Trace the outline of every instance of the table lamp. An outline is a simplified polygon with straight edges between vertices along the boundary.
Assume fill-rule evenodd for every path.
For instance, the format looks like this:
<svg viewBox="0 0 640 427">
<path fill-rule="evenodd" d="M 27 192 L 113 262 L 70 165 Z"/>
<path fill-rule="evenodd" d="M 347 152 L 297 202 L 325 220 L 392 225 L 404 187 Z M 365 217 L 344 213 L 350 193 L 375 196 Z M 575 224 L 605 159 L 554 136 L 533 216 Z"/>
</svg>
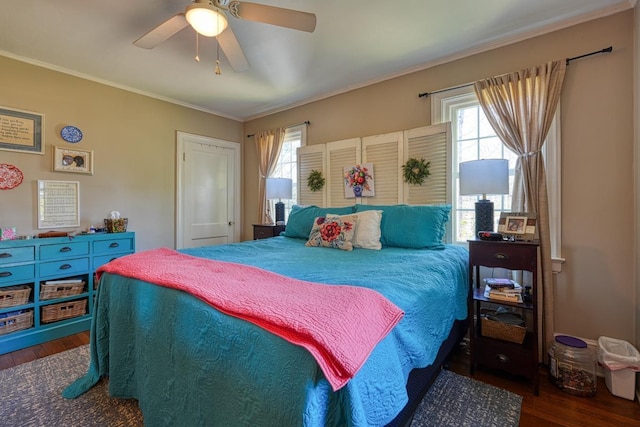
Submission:
<svg viewBox="0 0 640 427">
<path fill-rule="evenodd" d="M 285 207 L 282 199 L 292 199 L 292 180 L 287 178 L 267 178 L 266 183 L 266 198 L 270 200 L 278 199 L 279 200 L 275 205 L 275 220 L 276 225 L 285 225 L 285 215 L 284 211 Z"/>
<path fill-rule="evenodd" d="M 460 190 L 460 195 L 475 195 L 482 194 L 482 199 L 477 201 L 475 204 L 476 237 L 479 231 L 494 231 L 494 203 L 486 198 L 487 194 L 509 194 L 509 177 L 508 160 L 504 159 L 482 159 L 472 161 L 462 162 L 459 166 Z"/>
</svg>

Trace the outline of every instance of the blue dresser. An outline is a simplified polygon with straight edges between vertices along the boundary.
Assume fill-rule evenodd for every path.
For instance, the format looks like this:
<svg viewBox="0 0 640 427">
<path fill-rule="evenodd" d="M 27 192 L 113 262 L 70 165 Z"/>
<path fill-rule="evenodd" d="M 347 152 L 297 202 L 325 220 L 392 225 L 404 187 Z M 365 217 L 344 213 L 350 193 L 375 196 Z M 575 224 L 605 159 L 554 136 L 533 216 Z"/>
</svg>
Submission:
<svg viewBox="0 0 640 427">
<path fill-rule="evenodd" d="M 73 237 L 40 238 L 25 240 L 0 241 L 0 354 L 6 353 L 83 331 L 89 329 L 94 308 L 94 299 L 97 285 L 94 275 L 97 268 L 113 259 L 135 252 L 135 232 L 84 234 Z"/>
</svg>

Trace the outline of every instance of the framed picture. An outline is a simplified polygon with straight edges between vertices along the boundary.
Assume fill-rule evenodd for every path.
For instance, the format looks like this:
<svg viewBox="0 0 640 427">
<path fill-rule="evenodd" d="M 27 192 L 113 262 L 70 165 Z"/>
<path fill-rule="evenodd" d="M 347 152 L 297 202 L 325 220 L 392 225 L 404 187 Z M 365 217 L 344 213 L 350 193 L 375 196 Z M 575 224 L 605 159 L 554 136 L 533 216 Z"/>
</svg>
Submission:
<svg viewBox="0 0 640 427">
<path fill-rule="evenodd" d="M 53 165 L 53 170 L 60 172 L 68 172 L 89 174 L 93 175 L 93 151 L 89 151 L 77 149 L 76 148 L 70 149 L 54 146 Z"/>
<path fill-rule="evenodd" d="M 344 176 L 344 184 L 345 198 L 371 197 L 375 196 L 375 188 L 372 163 L 365 164 L 359 164 L 351 166 L 346 166 L 343 168 Z"/>
<path fill-rule="evenodd" d="M 37 113 L 0 107 L 0 150 L 15 151 L 36 154 L 44 154 L 44 142 L 43 137 L 44 119 L 44 115 Z"/>
<path fill-rule="evenodd" d="M 536 238 L 537 215 L 534 213 L 502 212 L 498 224 L 498 232 L 509 237 L 511 237 L 515 240 L 534 240 Z"/>
<path fill-rule="evenodd" d="M 79 205 L 79 182 L 65 181 L 38 180 L 38 229 L 49 228 L 76 227 L 80 226 Z"/>
</svg>

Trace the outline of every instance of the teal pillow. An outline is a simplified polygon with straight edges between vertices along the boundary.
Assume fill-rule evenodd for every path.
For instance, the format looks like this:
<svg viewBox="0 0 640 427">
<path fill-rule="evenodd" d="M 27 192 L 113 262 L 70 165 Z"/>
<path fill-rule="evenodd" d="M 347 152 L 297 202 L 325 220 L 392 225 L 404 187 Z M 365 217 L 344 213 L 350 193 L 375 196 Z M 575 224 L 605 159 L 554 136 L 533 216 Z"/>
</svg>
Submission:
<svg viewBox="0 0 640 427">
<path fill-rule="evenodd" d="M 344 215 L 354 213 L 354 206 L 334 208 L 321 208 L 315 205 L 303 207 L 295 204 L 292 208 L 288 218 L 285 231 L 283 235 L 287 237 L 301 238 L 308 239 L 316 217 L 323 217 L 329 213 L 339 215 Z"/>
<path fill-rule="evenodd" d="M 391 246 L 404 248 L 423 249 L 421 248 L 438 249 L 443 248 L 443 239 L 445 235 L 451 209 L 451 205 L 355 205 L 355 213 L 370 210 L 382 210 L 381 231 L 381 242 L 383 246 Z"/>
</svg>

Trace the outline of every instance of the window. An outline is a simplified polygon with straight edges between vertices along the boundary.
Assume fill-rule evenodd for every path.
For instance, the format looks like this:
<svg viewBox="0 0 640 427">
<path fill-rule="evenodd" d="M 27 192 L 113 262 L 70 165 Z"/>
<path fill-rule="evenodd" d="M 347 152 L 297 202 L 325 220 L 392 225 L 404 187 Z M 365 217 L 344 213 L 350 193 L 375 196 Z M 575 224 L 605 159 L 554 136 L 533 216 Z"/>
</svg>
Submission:
<svg viewBox="0 0 640 427">
<path fill-rule="evenodd" d="M 480 106 L 472 86 L 460 88 L 432 94 L 432 124 L 450 121 L 452 126 L 452 174 L 451 178 L 452 210 L 452 243 L 464 243 L 468 239 L 475 238 L 475 202 L 482 196 L 460 196 L 458 171 L 460 162 L 485 158 L 503 158 L 509 160 L 510 192 L 513 186 L 514 169 L 518 157 L 504 146 L 493 130 Z M 552 252 L 552 258 L 557 261 L 563 261 L 560 257 L 560 130 L 560 108 L 559 105 L 543 150 L 547 175 L 547 185 L 550 209 L 550 221 Z M 493 201 L 496 221 L 494 229 L 497 229 L 497 221 L 501 211 L 511 211 L 511 194 L 507 195 L 487 195 L 488 199 Z M 559 267 L 559 263 L 555 263 L 554 267 Z"/>
<path fill-rule="evenodd" d="M 286 129 L 284 142 L 275 168 L 270 177 L 279 178 L 287 178 L 292 179 L 292 200 L 282 200 L 285 205 L 285 222 L 287 219 L 292 205 L 296 204 L 298 199 L 297 166 L 297 149 L 302 146 L 306 145 L 306 125 L 301 125 Z M 272 205 L 271 212 L 276 211 Z"/>
</svg>

